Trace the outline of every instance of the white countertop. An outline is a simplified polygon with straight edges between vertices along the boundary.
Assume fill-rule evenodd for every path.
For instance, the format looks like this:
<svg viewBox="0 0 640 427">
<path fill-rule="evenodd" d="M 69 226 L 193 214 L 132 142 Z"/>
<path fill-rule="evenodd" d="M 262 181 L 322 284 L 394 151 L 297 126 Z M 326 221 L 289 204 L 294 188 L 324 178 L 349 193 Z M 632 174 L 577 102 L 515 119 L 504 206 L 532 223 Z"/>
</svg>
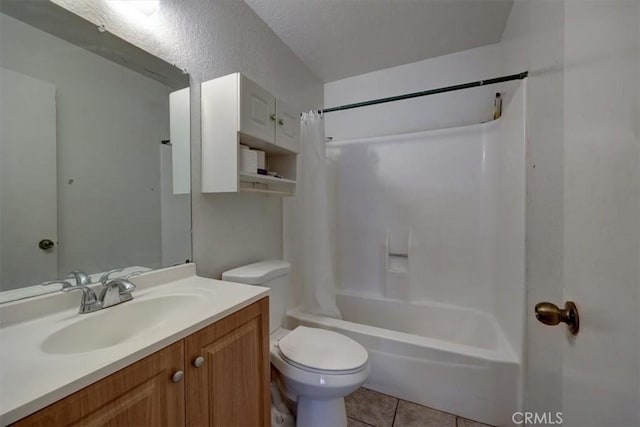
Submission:
<svg viewBox="0 0 640 427">
<path fill-rule="evenodd" d="M 268 295 L 268 288 L 240 284 L 197 277 L 193 263 L 148 273 L 133 280 L 137 287 L 133 294 L 135 300 L 88 314 L 78 314 L 80 293 L 62 294 L 65 296 L 48 295 L 18 302 L 0 308 L 3 325 L 0 329 L 0 422 L 3 426 L 12 423 L 49 405 L 125 367 Z M 197 306 L 190 305 L 183 313 L 172 313 L 172 322 L 162 322 L 161 327 L 153 327 L 118 344 L 92 351 L 67 354 L 52 354 L 43 350 L 42 345 L 47 337 L 67 326 L 100 315 L 110 310 L 116 315 L 118 309 L 130 304 L 164 296 L 183 295 L 197 296 Z M 69 300 L 77 303 L 69 308 Z M 107 324 L 101 325 L 106 330 L 111 326 Z M 57 305 L 53 310 L 50 305 Z"/>
</svg>

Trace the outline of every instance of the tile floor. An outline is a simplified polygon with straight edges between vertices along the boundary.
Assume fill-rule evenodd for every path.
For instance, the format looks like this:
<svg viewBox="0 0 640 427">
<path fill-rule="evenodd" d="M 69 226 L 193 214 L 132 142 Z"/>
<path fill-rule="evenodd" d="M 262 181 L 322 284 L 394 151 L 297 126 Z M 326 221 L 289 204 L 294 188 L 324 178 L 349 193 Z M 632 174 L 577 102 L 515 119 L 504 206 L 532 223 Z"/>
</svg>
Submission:
<svg viewBox="0 0 640 427">
<path fill-rule="evenodd" d="M 484 424 L 469 420 L 447 413 L 406 401 L 365 388 L 361 388 L 345 398 L 348 421 L 348 427 L 490 427 Z"/>
</svg>

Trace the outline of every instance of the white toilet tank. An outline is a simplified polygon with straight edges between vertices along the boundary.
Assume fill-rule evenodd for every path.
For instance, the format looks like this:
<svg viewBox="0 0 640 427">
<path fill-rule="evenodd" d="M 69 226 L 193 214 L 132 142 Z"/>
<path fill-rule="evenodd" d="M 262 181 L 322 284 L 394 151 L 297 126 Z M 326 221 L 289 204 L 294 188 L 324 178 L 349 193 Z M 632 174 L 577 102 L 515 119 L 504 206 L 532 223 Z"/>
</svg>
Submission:
<svg viewBox="0 0 640 427">
<path fill-rule="evenodd" d="M 282 326 L 285 316 L 286 305 L 288 292 L 289 278 L 291 267 L 288 262 L 280 260 L 269 260 L 243 266 L 227 271 L 222 274 L 222 280 L 246 284 L 264 286 L 270 288 L 269 302 L 270 318 L 270 334 Z"/>
</svg>

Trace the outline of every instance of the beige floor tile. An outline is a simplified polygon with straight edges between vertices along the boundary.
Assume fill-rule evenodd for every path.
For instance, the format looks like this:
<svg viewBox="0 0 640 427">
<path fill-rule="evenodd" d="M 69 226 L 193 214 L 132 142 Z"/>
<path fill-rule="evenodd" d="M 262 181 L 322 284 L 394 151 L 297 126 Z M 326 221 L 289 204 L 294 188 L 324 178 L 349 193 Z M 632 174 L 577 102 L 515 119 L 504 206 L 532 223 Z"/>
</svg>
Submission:
<svg viewBox="0 0 640 427">
<path fill-rule="evenodd" d="M 457 420 L 457 427 L 491 427 L 491 426 L 474 421 L 458 417 Z"/>
<path fill-rule="evenodd" d="M 365 388 L 361 388 L 345 398 L 347 416 L 354 419 L 376 427 L 392 427 L 398 399 Z"/>
<path fill-rule="evenodd" d="M 453 415 L 412 403 L 400 400 L 398 406 L 393 427 L 456 427 L 456 417 Z"/>
</svg>

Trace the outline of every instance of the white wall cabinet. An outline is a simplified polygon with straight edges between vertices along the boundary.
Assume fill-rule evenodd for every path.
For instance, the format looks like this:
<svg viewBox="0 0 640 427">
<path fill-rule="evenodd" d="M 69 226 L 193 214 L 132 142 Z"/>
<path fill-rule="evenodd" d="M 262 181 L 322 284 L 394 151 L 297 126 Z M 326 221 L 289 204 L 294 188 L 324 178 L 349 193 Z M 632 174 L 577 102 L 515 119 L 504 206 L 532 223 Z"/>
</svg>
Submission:
<svg viewBox="0 0 640 427">
<path fill-rule="evenodd" d="M 280 99 L 276 99 L 276 115 L 275 138 L 275 144 L 293 152 L 298 152 L 300 124 L 300 117 L 299 113 L 289 107 Z"/>
<path fill-rule="evenodd" d="M 239 131 L 256 138 L 275 145 L 276 100 L 275 97 L 247 78 L 238 73 L 232 75 L 228 83 L 234 85 L 239 85 L 239 94 L 240 116 Z M 214 98 L 210 101 L 215 103 L 215 93 L 211 93 Z"/>
<path fill-rule="evenodd" d="M 299 133 L 299 114 L 290 108 L 283 102 L 240 73 L 229 75 L 201 83 L 202 135 L 202 193 L 211 193 L 247 191 L 266 193 L 277 195 L 293 195 L 295 191 L 296 169 Z M 281 178 L 260 175 L 255 171 L 240 171 L 240 143 L 266 153 L 266 170 L 277 172 Z"/>
</svg>

